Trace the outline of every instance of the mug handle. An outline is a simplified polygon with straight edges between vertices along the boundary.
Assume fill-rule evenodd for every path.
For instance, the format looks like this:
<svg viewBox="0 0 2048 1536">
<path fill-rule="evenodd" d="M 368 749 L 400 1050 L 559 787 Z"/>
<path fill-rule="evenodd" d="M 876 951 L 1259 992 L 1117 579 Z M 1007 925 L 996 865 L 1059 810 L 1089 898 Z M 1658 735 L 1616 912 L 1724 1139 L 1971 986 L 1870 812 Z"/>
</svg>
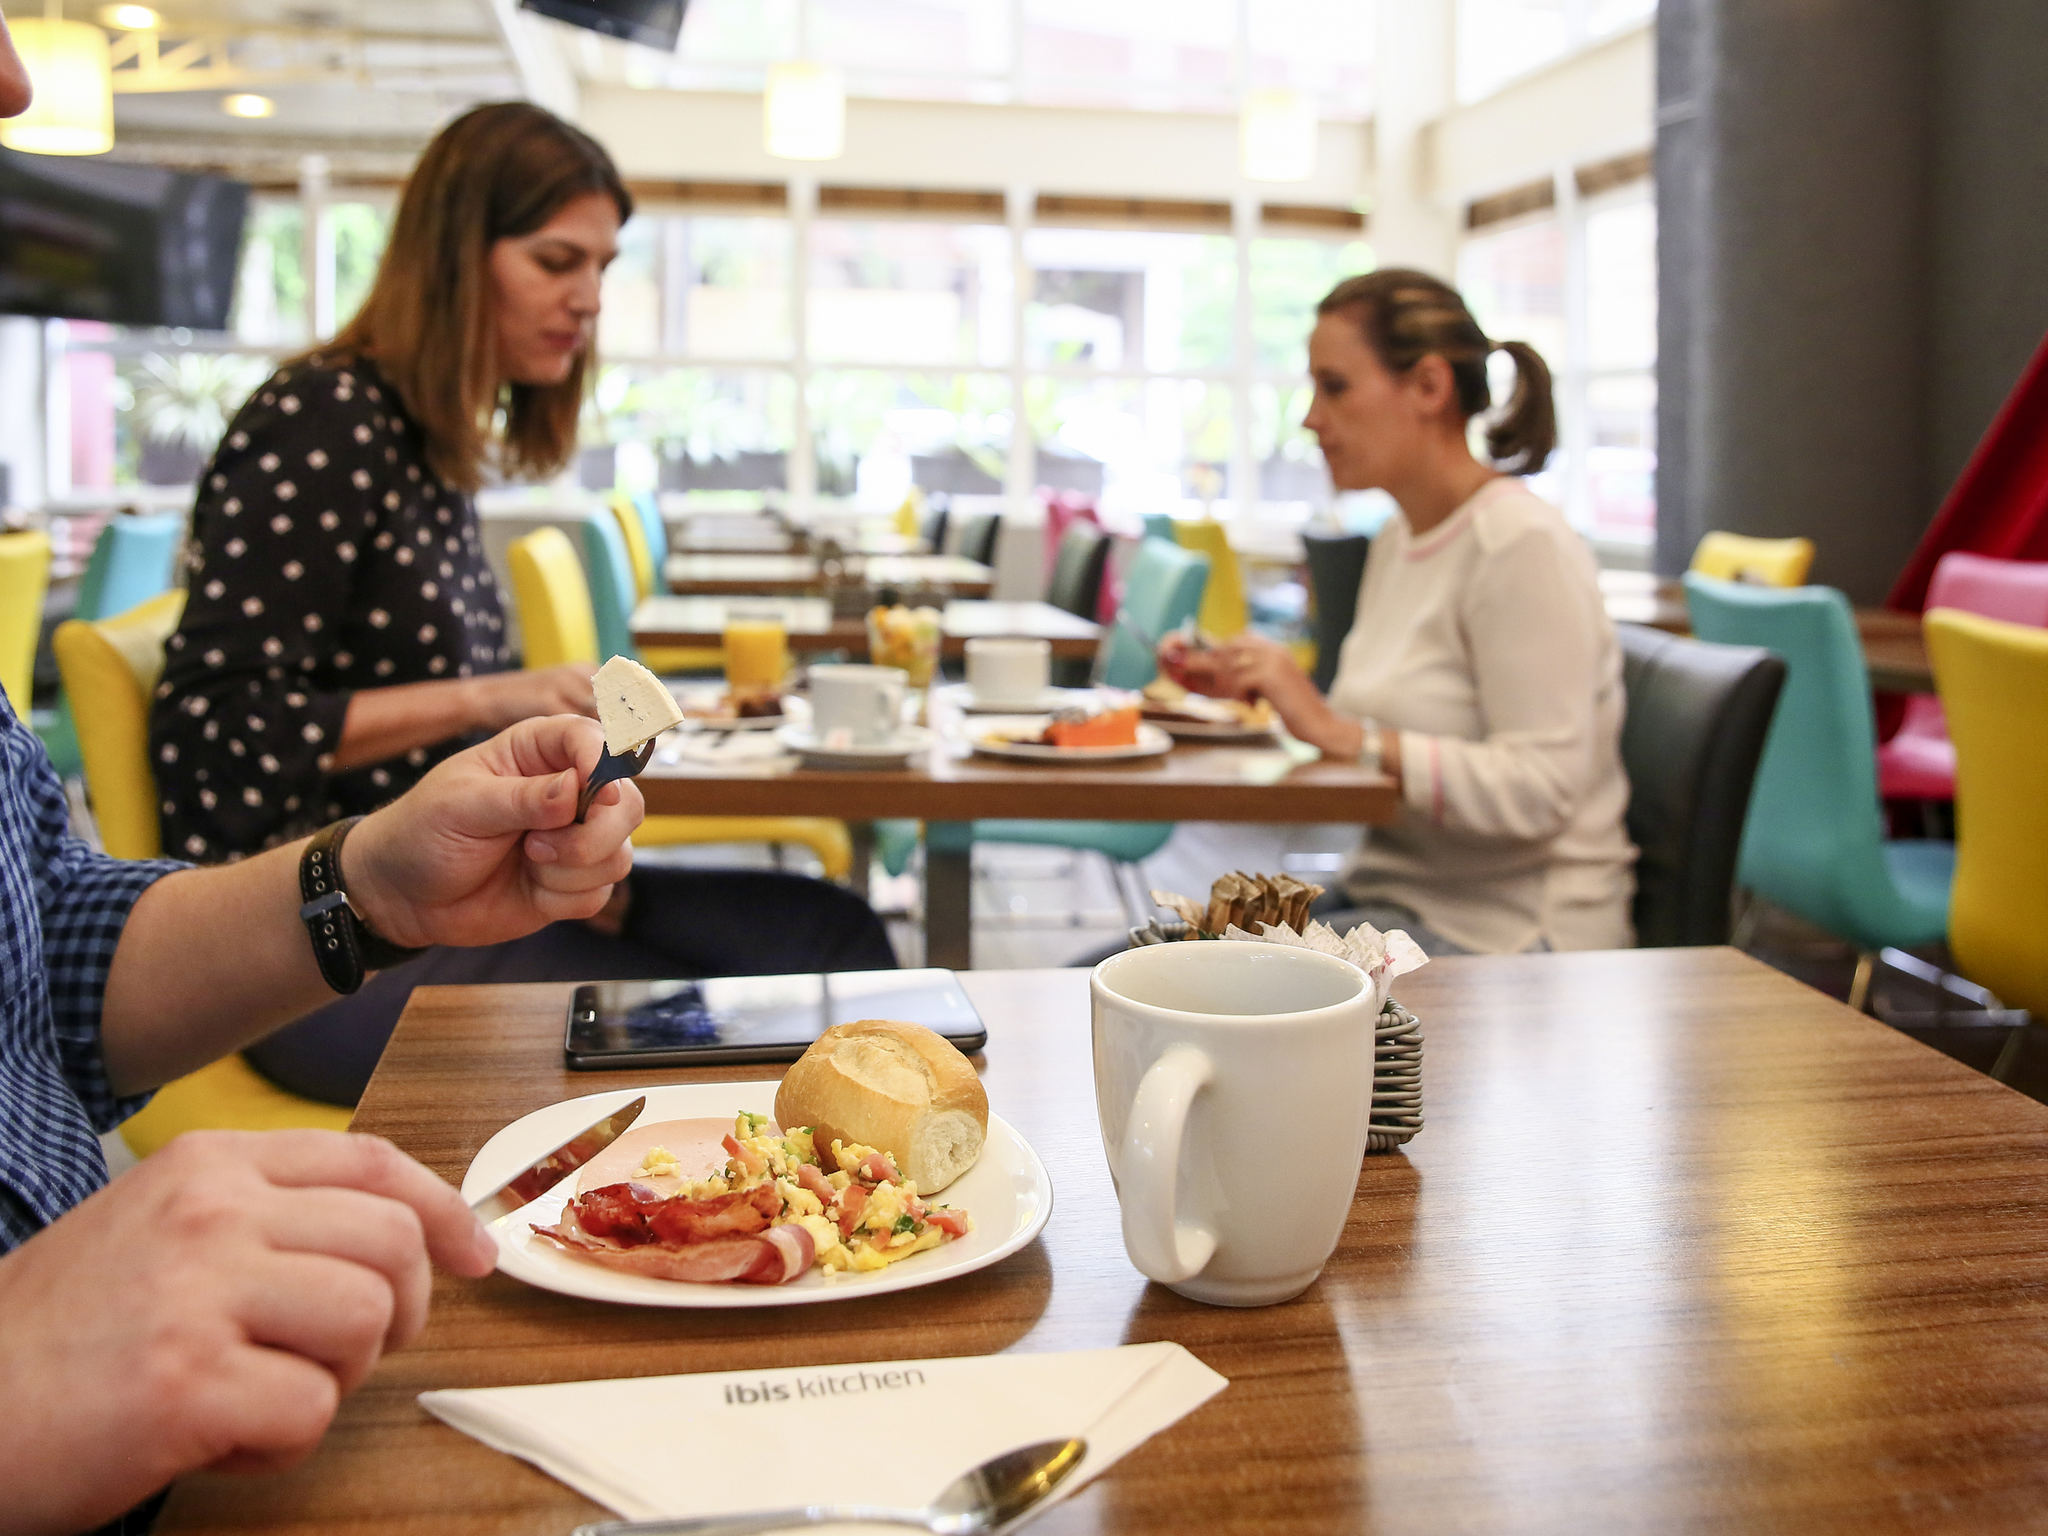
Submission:
<svg viewBox="0 0 2048 1536">
<path fill-rule="evenodd" d="M 1177 1172 L 1189 1111 L 1197 1094 L 1213 1080 L 1213 1062 L 1195 1046 L 1176 1045 L 1161 1055 L 1145 1073 L 1132 1105 L 1121 1149 L 1120 1189 L 1125 1246 L 1137 1268 L 1153 1280 L 1171 1285 L 1191 1278 L 1207 1266 L 1218 1241 L 1212 1228 L 1177 1219 Z"/>
</svg>

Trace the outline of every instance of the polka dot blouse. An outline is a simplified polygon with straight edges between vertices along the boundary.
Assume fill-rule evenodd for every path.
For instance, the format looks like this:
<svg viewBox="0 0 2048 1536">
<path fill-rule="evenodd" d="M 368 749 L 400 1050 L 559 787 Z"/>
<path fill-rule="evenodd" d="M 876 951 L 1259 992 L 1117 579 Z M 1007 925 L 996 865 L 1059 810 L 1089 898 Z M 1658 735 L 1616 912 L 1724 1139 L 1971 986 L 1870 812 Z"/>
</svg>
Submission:
<svg viewBox="0 0 2048 1536">
<path fill-rule="evenodd" d="M 262 850 L 393 799 L 470 738 L 459 738 L 372 766 L 336 773 L 331 758 L 354 690 L 499 671 L 509 664 L 503 614 L 470 499 L 438 480 L 396 394 L 366 359 L 316 358 L 279 371 L 242 407 L 200 484 L 187 562 L 188 600 L 151 709 L 151 746 L 166 854 L 212 863 Z"/>
</svg>

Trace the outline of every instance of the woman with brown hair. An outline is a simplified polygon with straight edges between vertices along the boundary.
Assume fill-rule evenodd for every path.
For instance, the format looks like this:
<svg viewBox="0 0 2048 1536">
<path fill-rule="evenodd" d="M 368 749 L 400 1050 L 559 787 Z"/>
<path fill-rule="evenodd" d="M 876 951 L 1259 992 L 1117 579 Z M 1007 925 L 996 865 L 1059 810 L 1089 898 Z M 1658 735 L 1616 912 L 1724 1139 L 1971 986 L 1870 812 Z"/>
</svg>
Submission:
<svg viewBox="0 0 2048 1536">
<path fill-rule="evenodd" d="M 594 713 L 589 666 L 511 671 L 504 618 L 470 496 L 488 476 L 543 477 L 557 472 L 573 453 L 604 273 L 633 202 L 604 148 L 579 130 L 530 103 L 497 103 L 468 111 L 437 134 L 406 183 L 378 275 L 360 312 L 328 343 L 284 365 L 241 409 L 202 479 L 193 519 L 189 597 L 151 713 L 165 852 L 210 863 L 248 855 L 396 798 L 435 763 L 478 737 L 535 714 Z M 438 952 L 384 974 L 357 995 L 250 1051 L 250 1059 L 287 1087 L 352 1102 L 412 984 L 432 981 L 686 975 L 894 965 L 884 931 L 863 901 L 826 883 L 769 873 L 637 869 L 601 931 L 566 923 L 500 951 Z"/>
<path fill-rule="evenodd" d="M 1623 825 L 1629 793 L 1618 750 L 1623 706 L 1620 655 L 1586 543 L 1517 477 L 1540 470 L 1557 440 L 1550 372 L 1526 343 L 1490 343 L 1455 290 L 1422 272 L 1392 268 L 1344 280 L 1321 302 L 1309 349 L 1314 395 L 1307 417 L 1338 489 L 1385 489 L 1401 510 L 1372 543 L 1356 614 L 1326 699 L 1277 642 L 1249 634 L 1206 652 L 1169 639 L 1160 658 L 1168 671 L 1204 691 L 1269 699 L 1292 734 L 1332 755 L 1375 765 L 1399 784 L 1403 807 L 1394 825 L 1370 829 L 1327 905 L 1349 909 L 1339 920 L 1405 928 L 1436 954 L 1629 946 L 1633 851 Z M 1468 424 L 1489 409 L 1488 357 L 1500 350 L 1515 364 L 1514 392 L 1484 432 L 1488 463 L 1473 456 Z"/>
</svg>

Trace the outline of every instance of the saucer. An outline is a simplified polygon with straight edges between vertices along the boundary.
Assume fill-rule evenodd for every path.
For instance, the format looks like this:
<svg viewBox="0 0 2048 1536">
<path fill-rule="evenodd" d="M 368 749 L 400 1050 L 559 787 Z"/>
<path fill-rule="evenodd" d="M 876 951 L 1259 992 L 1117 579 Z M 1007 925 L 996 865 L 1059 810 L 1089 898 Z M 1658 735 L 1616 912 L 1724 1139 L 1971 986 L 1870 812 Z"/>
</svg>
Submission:
<svg viewBox="0 0 2048 1536">
<path fill-rule="evenodd" d="M 950 685 L 946 691 L 963 713 L 1018 715 L 1047 714 L 1064 707 L 1083 707 L 1095 697 L 1096 690 L 1088 688 L 1062 688 L 1050 686 L 1027 698 L 998 700 L 979 697 L 968 683 Z"/>
<path fill-rule="evenodd" d="M 857 746 L 828 746 L 809 725 L 786 725 L 777 731 L 777 739 L 785 746 L 799 754 L 807 765 L 821 767 L 884 767 L 901 765 L 918 752 L 928 750 L 936 738 L 927 727 L 907 725 L 899 727 L 888 742 Z"/>
</svg>

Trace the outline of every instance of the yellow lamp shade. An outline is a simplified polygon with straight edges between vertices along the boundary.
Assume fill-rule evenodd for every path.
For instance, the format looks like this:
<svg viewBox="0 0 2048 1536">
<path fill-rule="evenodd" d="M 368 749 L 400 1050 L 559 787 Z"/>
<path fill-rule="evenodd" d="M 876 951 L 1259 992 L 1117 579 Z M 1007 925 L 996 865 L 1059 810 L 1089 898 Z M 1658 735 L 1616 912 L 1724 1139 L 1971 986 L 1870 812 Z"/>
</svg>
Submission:
<svg viewBox="0 0 2048 1536">
<path fill-rule="evenodd" d="M 15 45 L 34 88 L 34 100 L 26 112 L 10 120 L 0 120 L 0 143 L 17 151 L 58 155 L 88 155 L 108 152 L 114 141 L 111 56 L 107 37 L 99 27 L 87 22 L 23 16 L 11 23 Z"/>
<path fill-rule="evenodd" d="M 764 104 L 764 139 L 767 152 L 778 157 L 803 160 L 830 160 L 842 155 L 844 143 L 845 103 L 842 78 L 836 69 L 803 60 L 772 65 L 769 69 Z"/>
</svg>

